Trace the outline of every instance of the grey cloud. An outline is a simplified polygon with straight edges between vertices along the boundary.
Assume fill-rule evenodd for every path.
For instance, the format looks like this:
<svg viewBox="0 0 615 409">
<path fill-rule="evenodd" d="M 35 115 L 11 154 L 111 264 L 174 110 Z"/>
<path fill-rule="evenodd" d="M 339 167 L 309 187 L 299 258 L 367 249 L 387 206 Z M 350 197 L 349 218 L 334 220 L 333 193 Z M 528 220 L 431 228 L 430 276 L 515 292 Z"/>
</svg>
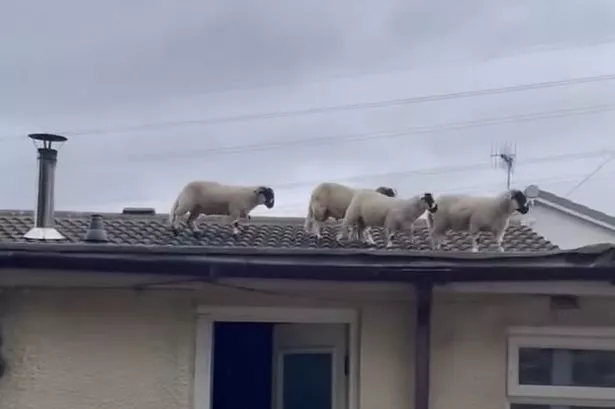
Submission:
<svg viewBox="0 0 615 409">
<path fill-rule="evenodd" d="M 556 7 L 548 0 L 493 1 L 481 0 L 455 1 L 286 1 L 266 0 L 214 2 L 162 0 L 90 3 L 67 0 L 54 1 L 26 0 L 4 4 L 0 17 L 0 148 L 8 153 L 3 164 L 3 207 L 33 207 L 37 156 L 24 134 L 35 131 L 67 132 L 71 140 L 61 149 L 57 180 L 57 208 L 119 211 L 123 204 L 153 203 L 164 212 L 180 187 L 190 179 L 217 179 L 232 183 L 266 183 L 279 187 L 278 214 L 302 214 L 312 184 L 326 178 L 358 185 L 392 184 L 407 195 L 418 190 L 495 192 L 503 187 L 503 174 L 488 164 L 491 144 L 516 139 L 521 158 L 613 147 L 609 130 L 615 125 L 612 113 L 503 124 L 493 126 L 340 141 L 341 136 L 364 134 L 372 135 L 446 124 L 613 102 L 614 82 L 431 103 L 253 121 L 162 127 L 159 123 L 357 103 L 604 73 L 613 69 L 613 47 L 565 49 L 556 52 L 527 54 L 547 45 L 566 46 L 615 37 L 615 5 L 610 1 L 559 1 Z M 600 162 L 598 157 L 570 164 L 557 162 L 518 167 L 514 183 L 542 180 L 543 187 L 565 192 Z M 589 201 L 613 167 L 607 167 L 572 198 Z M 454 173 L 416 174 L 415 170 L 484 163 L 485 167 Z M 131 130 L 131 125 L 152 124 L 150 129 Z M 380 71 L 382 75 L 351 77 L 360 73 Z M 249 90 L 244 88 L 276 83 L 282 85 Z M 610 198 L 600 205 L 615 213 Z M 321 81 L 339 75 L 345 79 Z M 389 72 L 401 68 L 413 68 L 403 72 Z M 101 133 L 75 132 L 99 129 Z M 255 146 L 274 144 L 266 149 Z"/>
</svg>

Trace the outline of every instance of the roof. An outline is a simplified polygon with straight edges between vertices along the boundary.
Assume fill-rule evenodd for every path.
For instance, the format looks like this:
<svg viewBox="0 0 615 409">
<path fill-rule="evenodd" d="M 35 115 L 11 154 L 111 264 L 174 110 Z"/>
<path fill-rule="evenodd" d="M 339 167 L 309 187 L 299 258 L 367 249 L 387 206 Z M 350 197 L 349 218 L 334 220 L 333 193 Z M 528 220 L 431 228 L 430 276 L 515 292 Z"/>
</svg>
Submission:
<svg viewBox="0 0 615 409">
<path fill-rule="evenodd" d="M 243 223 L 241 235 L 233 237 L 231 227 L 217 217 L 202 217 L 198 222 L 202 235 L 198 239 L 186 229 L 175 237 L 168 226 L 168 216 L 163 214 L 149 215 L 130 215 L 114 213 L 103 213 L 104 224 L 111 244 L 141 246 L 203 246 L 223 248 L 245 248 L 250 247 L 288 249 L 368 249 L 369 245 L 358 242 L 339 242 L 335 239 L 337 223 L 327 223 L 321 240 L 306 234 L 303 229 L 304 218 L 255 217 Z M 536 252 L 554 250 L 558 247 L 527 227 L 517 223 L 511 223 L 504 238 L 504 247 L 507 251 L 520 252 Z M 27 243 L 23 236 L 33 225 L 33 213 L 29 211 L 8 211 L 0 211 L 0 243 Z M 92 214 L 87 212 L 56 212 L 56 227 L 66 238 L 68 243 L 82 243 Z M 385 246 L 386 240 L 381 228 L 375 229 L 373 236 L 377 244 L 376 249 L 391 251 L 398 249 L 425 251 L 431 251 L 426 224 L 421 218 L 417 223 L 415 244 L 411 243 L 407 233 L 400 234 L 400 244 L 388 250 Z M 449 233 L 442 247 L 444 251 L 471 251 L 471 239 L 467 233 Z M 481 243 L 481 248 L 495 251 L 495 242 L 488 234 Z"/>
<path fill-rule="evenodd" d="M 595 220 L 609 225 L 615 227 L 615 217 L 570 200 L 548 191 L 540 190 L 538 197 L 540 203 L 546 201 L 568 210 L 588 217 Z"/>
<path fill-rule="evenodd" d="M 156 274 L 193 277 L 197 280 L 212 281 L 227 277 L 302 279 L 348 281 L 393 281 L 443 283 L 453 281 L 611 280 L 615 280 L 615 245 L 603 244 L 562 251 L 526 226 L 512 223 L 504 242 L 508 252 L 485 251 L 477 253 L 468 252 L 471 240 L 464 234 L 450 234 L 447 251 L 430 251 L 428 244 L 426 226 L 417 227 L 417 244 L 413 247 L 404 234 L 402 248 L 385 249 L 382 232 L 378 228 L 374 235 L 378 245 L 374 248 L 356 243 L 342 245 L 336 242 L 333 224 L 327 228 L 324 239 L 320 243 L 303 233 L 302 218 L 254 218 L 243 226 L 245 230 L 237 239 L 232 236 L 230 227 L 217 218 L 208 218 L 200 222 L 203 235 L 199 240 L 186 231 L 178 236 L 172 235 L 165 215 L 141 215 L 103 214 L 111 244 L 85 243 L 82 239 L 89 225 L 90 213 L 56 212 L 56 227 L 68 238 L 66 243 L 25 242 L 23 235 L 32 225 L 32 212 L 0 211 L 0 269 L 18 269 L 59 271 Z M 486 243 L 493 247 L 493 241 L 489 238 Z"/>
</svg>

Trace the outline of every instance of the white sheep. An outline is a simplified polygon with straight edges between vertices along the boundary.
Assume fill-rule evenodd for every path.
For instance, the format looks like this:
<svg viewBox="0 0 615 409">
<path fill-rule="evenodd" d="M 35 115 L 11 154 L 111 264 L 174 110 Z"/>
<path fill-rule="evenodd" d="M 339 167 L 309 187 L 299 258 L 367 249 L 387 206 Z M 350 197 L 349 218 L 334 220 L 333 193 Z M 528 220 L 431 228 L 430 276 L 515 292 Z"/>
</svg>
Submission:
<svg viewBox="0 0 615 409">
<path fill-rule="evenodd" d="M 304 228 L 306 232 L 314 234 L 320 239 L 321 235 L 322 224 L 330 217 L 336 220 L 343 219 L 354 194 L 358 189 L 352 188 L 338 183 L 330 182 L 324 182 L 316 186 L 312 191 L 308 208 L 308 213 L 305 222 Z M 395 197 L 397 193 L 393 188 L 382 186 L 374 190 L 380 194 L 391 197 Z M 340 236 L 338 233 L 338 240 Z"/>
<path fill-rule="evenodd" d="M 472 251 L 477 252 L 480 232 L 489 231 L 493 233 L 498 246 L 498 251 L 504 251 L 502 244 L 503 238 L 511 216 L 516 210 L 525 215 L 529 210 L 527 196 L 519 190 L 512 189 L 494 197 L 482 197 L 466 195 L 443 195 L 437 199 L 439 209 L 437 213 L 428 215 L 428 221 L 433 249 L 439 251 L 443 237 L 447 230 L 458 231 L 468 231 L 472 237 Z"/>
<path fill-rule="evenodd" d="M 387 238 L 387 247 L 393 246 L 392 240 L 400 230 L 410 230 L 411 241 L 414 241 L 414 222 L 426 211 L 432 213 L 438 211 L 438 206 L 431 193 L 426 193 L 405 199 L 385 196 L 372 191 L 363 190 L 355 194 L 347 210 L 346 215 L 342 223 L 342 232 L 349 238 L 348 232 L 352 230 L 356 238 L 362 237 L 362 233 L 366 227 L 384 227 Z M 376 244 L 370 234 L 367 241 L 370 244 Z"/>
<path fill-rule="evenodd" d="M 169 215 L 169 220 L 174 233 L 178 234 L 179 219 L 189 211 L 190 214 L 186 222 L 196 236 L 197 232 L 195 222 L 200 214 L 211 215 L 226 215 L 229 223 L 233 223 L 233 235 L 239 234 L 239 218 L 249 218 L 249 213 L 257 206 L 263 204 L 270 209 L 274 207 L 274 192 L 272 188 L 265 186 L 233 186 L 211 181 L 192 181 L 183 188 L 174 203 Z"/>
</svg>

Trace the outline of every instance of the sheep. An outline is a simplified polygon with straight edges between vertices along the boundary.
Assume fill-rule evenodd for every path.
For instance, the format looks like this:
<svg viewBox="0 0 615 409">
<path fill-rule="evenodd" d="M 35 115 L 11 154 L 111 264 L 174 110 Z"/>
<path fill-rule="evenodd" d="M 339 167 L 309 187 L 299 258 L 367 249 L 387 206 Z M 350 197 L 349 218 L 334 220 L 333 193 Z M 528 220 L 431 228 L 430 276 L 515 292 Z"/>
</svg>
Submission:
<svg viewBox="0 0 615 409">
<path fill-rule="evenodd" d="M 438 206 L 431 193 L 426 193 L 405 199 L 384 196 L 375 192 L 363 190 L 355 194 L 347 210 L 346 215 L 342 223 L 342 230 L 348 238 L 348 230 L 353 230 L 357 238 L 361 237 L 365 227 L 376 226 L 384 227 L 387 238 L 387 247 L 393 247 L 393 239 L 397 233 L 403 229 L 409 229 L 411 238 L 414 243 L 414 222 L 426 211 L 433 213 L 438 211 Z M 367 240 L 368 244 L 376 244 L 370 234 Z"/>
<path fill-rule="evenodd" d="M 308 208 L 308 213 L 305 220 L 304 229 L 307 233 L 315 234 L 318 239 L 322 238 L 321 231 L 322 224 L 330 217 L 339 220 L 343 218 L 355 192 L 356 194 L 357 189 L 333 182 L 323 182 L 314 188 L 312 192 Z M 375 191 L 383 195 L 391 197 L 395 197 L 398 193 L 392 188 L 384 186 L 380 186 Z M 338 240 L 341 235 L 338 234 Z"/>
<path fill-rule="evenodd" d="M 438 198 L 439 210 L 436 214 L 428 214 L 428 222 L 433 250 L 440 250 L 442 238 L 447 230 L 458 231 L 468 231 L 472 237 L 472 251 L 477 252 L 480 232 L 489 231 L 493 233 L 500 252 L 504 251 L 502 244 L 503 238 L 511 217 L 515 210 L 525 215 L 529 210 L 528 199 L 524 193 L 519 190 L 513 189 L 494 197 L 482 197 L 466 195 L 444 195 Z"/>
<path fill-rule="evenodd" d="M 193 181 L 184 186 L 173 205 L 169 215 L 169 220 L 174 234 L 178 234 L 179 219 L 188 212 L 190 213 L 187 222 L 194 234 L 198 235 L 195 224 L 196 220 L 200 214 L 211 215 L 226 215 L 228 222 L 233 224 L 233 235 L 239 234 L 239 218 L 250 218 L 249 213 L 257 206 L 263 204 L 269 209 L 274 207 L 275 196 L 272 188 L 265 186 L 237 186 L 227 185 L 212 181 Z"/>
</svg>

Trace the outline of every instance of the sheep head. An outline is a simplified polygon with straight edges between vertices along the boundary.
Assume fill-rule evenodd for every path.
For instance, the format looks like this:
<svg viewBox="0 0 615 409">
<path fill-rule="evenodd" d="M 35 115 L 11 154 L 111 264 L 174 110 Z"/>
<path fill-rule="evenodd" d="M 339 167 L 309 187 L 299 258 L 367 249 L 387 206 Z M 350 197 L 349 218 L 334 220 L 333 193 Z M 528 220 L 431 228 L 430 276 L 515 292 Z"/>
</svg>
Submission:
<svg viewBox="0 0 615 409">
<path fill-rule="evenodd" d="M 263 204 L 270 209 L 274 207 L 275 195 L 273 189 L 269 187 L 265 186 L 261 186 L 256 189 L 255 194 L 257 195 L 258 203 Z"/>
<path fill-rule="evenodd" d="M 529 203 L 526 195 L 522 191 L 514 189 L 510 191 L 510 197 L 512 208 L 522 214 L 528 213 L 529 209 Z"/>
<path fill-rule="evenodd" d="M 430 193 L 424 193 L 424 194 L 420 199 L 420 200 L 424 205 L 426 208 L 430 213 L 434 213 L 438 210 L 438 206 L 434 199 L 432 194 Z"/>
</svg>

